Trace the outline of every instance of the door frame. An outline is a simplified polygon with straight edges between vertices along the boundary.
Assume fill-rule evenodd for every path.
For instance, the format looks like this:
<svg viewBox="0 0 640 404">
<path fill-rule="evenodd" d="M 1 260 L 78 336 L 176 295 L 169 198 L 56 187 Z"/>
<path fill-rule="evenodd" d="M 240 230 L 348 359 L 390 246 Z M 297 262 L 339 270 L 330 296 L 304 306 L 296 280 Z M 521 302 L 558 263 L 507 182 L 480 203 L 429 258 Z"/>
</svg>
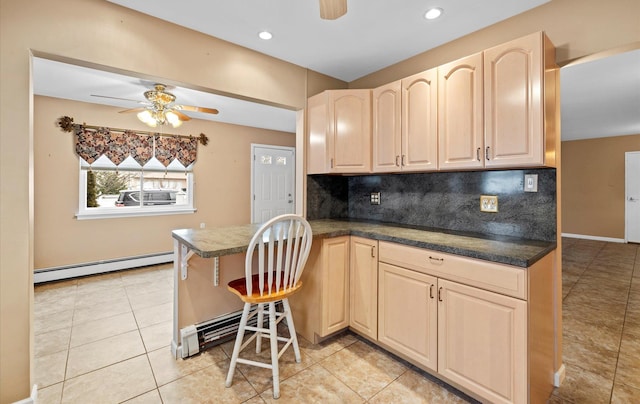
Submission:
<svg viewBox="0 0 640 404">
<path fill-rule="evenodd" d="M 297 197 L 295 199 L 297 182 L 296 180 L 297 176 L 296 164 L 297 160 L 296 151 L 296 147 L 286 146 L 281 146 L 262 144 L 251 143 L 251 152 L 250 156 L 251 164 L 250 199 L 250 213 L 251 223 L 256 223 L 254 215 L 255 213 L 255 197 L 254 199 L 255 191 L 255 152 L 256 148 L 261 148 L 282 150 L 291 151 L 293 154 L 293 158 L 292 171 L 293 169 L 292 194 L 294 201 L 293 212 L 296 212 L 297 206 Z"/>
<path fill-rule="evenodd" d="M 625 189 L 624 196 L 625 194 L 624 204 L 625 202 L 624 227 L 624 232 L 625 236 L 624 241 L 625 243 L 629 243 L 629 228 L 628 224 L 629 212 L 629 205 L 628 200 L 630 196 L 629 193 L 629 187 L 630 177 L 627 172 L 627 161 L 631 155 L 637 155 L 640 159 L 640 151 L 626 151 L 625 154 L 625 177 L 624 181 Z"/>
</svg>

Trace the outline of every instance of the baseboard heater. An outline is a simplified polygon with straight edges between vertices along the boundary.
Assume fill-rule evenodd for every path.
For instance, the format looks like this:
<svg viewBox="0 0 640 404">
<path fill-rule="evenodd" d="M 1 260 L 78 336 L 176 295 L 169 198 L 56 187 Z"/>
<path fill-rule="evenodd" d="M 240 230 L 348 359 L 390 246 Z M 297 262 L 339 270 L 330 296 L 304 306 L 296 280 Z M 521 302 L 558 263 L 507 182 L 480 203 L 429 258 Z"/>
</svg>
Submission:
<svg viewBox="0 0 640 404">
<path fill-rule="evenodd" d="M 242 315 L 242 311 L 238 311 L 222 315 L 208 321 L 185 327 L 180 330 L 182 345 L 182 358 L 192 356 L 200 352 L 233 339 L 236 337 L 240 321 Z M 257 315 L 249 320 L 247 325 L 256 326 L 257 322 Z"/>
<path fill-rule="evenodd" d="M 86 263 L 81 263 L 72 265 L 40 269 L 34 270 L 34 284 L 97 274 L 127 269 L 131 269 L 139 267 L 164 263 L 168 263 L 173 261 L 173 254 L 169 252 L 161 253 L 119 258 Z"/>
</svg>

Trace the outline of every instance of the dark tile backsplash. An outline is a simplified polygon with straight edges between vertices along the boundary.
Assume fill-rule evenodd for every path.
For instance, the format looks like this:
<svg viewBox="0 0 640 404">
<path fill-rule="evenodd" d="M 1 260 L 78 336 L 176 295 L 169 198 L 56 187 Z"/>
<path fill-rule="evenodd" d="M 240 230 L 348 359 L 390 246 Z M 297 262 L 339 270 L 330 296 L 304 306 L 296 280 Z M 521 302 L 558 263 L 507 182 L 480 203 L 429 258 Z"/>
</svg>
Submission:
<svg viewBox="0 0 640 404">
<path fill-rule="evenodd" d="M 307 217 L 310 219 L 344 219 L 349 218 L 349 194 L 347 177 L 339 176 L 317 175 L 309 175 L 307 178 Z"/>
<path fill-rule="evenodd" d="M 311 219 L 331 218 L 342 219 L 369 220 L 430 227 L 458 231 L 505 235 L 545 241 L 556 241 L 556 169 L 551 169 L 399 174 L 352 176 L 336 176 L 318 175 L 308 176 L 307 195 L 307 216 Z M 498 195 L 498 213 L 481 212 L 479 206 L 480 195 Z M 538 174 L 538 193 L 527 193 L 523 192 L 524 174 Z M 381 205 L 370 205 L 371 192 L 381 192 Z"/>
</svg>

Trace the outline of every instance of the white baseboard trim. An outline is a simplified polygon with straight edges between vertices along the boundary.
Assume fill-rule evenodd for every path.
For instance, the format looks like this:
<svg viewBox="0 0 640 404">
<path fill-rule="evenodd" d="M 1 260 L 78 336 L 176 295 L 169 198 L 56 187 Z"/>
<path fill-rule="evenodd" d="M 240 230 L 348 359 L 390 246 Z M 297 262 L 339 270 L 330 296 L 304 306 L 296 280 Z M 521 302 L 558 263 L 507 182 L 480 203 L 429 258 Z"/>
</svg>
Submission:
<svg viewBox="0 0 640 404">
<path fill-rule="evenodd" d="M 558 370 L 554 373 L 554 386 L 556 387 L 560 387 L 564 380 L 566 375 L 566 369 L 564 364 L 562 364 Z"/>
<path fill-rule="evenodd" d="M 586 235 L 567 233 L 562 233 L 562 237 L 572 238 L 585 239 L 599 241 L 611 242 L 620 243 L 626 243 L 625 239 L 614 238 Z"/>
<path fill-rule="evenodd" d="M 30 397 L 15 402 L 12 404 L 33 404 L 37 403 L 37 397 L 38 389 L 37 385 L 33 385 Z"/>
<path fill-rule="evenodd" d="M 176 341 L 172 341 L 171 346 L 171 350 L 172 354 L 174 357 L 174 359 L 182 358 L 182 345 L 178 346 L 177 342 Z"/>
<path fill-rule="evenodd" d="M 173 254 L 169 252 L 167 253 L 162 253 L 108 260 L 57 267 L 34 270 L 34 284 L 71 278 L 134 268 L 145 266 L 171 262 L 173 261 Z"/>
</svg>

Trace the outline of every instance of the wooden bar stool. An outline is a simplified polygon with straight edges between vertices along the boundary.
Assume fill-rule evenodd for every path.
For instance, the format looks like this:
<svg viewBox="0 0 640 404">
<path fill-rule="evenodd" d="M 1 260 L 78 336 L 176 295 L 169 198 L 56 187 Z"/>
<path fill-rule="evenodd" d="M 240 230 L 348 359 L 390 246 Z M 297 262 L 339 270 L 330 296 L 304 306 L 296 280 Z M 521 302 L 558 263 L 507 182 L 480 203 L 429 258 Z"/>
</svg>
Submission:
<svg viewBox="0 0 640 404">
<path fill-rule="evenodd" d="M 301 358 L 293 320 L 287 297 L 299 290 L 302 285 L 300 278 L 309 254 L 312 241 L 312 233 L 309 223 L 299 215 L 287 214 L 273 218 L 261 226 L 251 239 L 245 259 L 245 277 L 228 283 L 228 289 L 239 297 L 245 303 L 232 355 L 225 387 L 231 387 L 237 362 L 245 364 L 272 369 L 273 379 L 273 399 L 279 398 L 279 371 L 278 360 L 291 344 L 293 346 L 296 362 L 300 362 Z M 261 362 L 239 358 L 239 352 L 255 339 L 257 354 L 261 351 L 262 338 L 270 338 L 271 363 Z M 289 338 L 277 335 L 277 326 L 284 318 L 289 331 Z M 248 320 L 257 315 L 257 326 L 247 326 Z M 268 315 L 269 327 L 264 329 L 264 314 Z M 254 332 L 243 344 L 245 331 Z M 278 351 L 278 341 L 285 342 L 284 348 Z M 282 311 L 276 311 L 277 302 L 282 302 Z M 254 273 L 254 266 L 257 266 L 257 273 Z M 257 265 L 254 264 L 257 257 Z"/>
</svg>

